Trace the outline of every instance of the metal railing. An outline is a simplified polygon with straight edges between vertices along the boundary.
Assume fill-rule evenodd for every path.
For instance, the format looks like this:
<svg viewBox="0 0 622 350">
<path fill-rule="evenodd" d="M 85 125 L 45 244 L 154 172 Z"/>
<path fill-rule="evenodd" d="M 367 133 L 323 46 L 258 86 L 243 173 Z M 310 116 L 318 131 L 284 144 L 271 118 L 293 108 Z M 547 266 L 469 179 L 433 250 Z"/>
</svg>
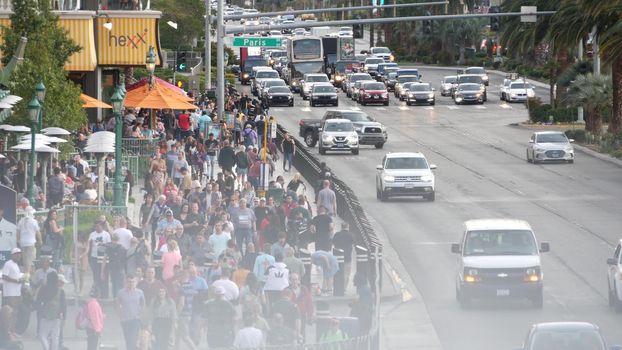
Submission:
<svg viewBox="0 0 622 350">
<path fill-rule="evenodd" d="M 134 138 L 122 138 L 122 146 L 124 153 L 134 155 L 150 157 L 153 156 L 158 149 L 158 146 L 160 139 L 158 138 L 142 139 Z"/>
</svg>

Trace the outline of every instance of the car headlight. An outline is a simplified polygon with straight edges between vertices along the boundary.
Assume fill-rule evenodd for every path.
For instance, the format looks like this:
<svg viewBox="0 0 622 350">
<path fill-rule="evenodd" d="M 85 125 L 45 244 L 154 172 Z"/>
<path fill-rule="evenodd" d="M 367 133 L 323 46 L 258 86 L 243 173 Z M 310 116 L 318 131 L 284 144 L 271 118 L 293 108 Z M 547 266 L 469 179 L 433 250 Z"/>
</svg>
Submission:
<svg viewBox="0 0 622 350">
<path fill-rule="evenodd" d="M 389 59 L 392 63 L 395 59 L 395 58 L 393 54 L 392 53 L 389 57 Z"/>
<path fill-rule="evenodd" d="M 483 76 L 482 79 L 484 81 L 488 81 L 489 79 L 489 77 L 487 76 Z"/>
<path fill-rule="evenodd" d="M 469 268 L 465 268 L 465 272 L 463 280 L 468 283 L 475 283 L 480 281 L 480 278 L 478 274 L 478 270 L 476 269 Z"/>
<path fill-rule="evenodd" d="M 371 98 L 371 95 L 369 94 L 365 94 L 366 99 L 367 98 Z"/>
<path fill-rule="evenodd" d="M 293 86 L 296 86 L 297 84 L 296 80 L 295 82 L 294 80 L 292 83 Z"/>
<path fill-rule="evenodd" d="M 545 150 L 544 148 L 536 147 L 534 149 L 535 152 L 544 152 Z"/>
<path fill-rule="evenodd" d="M 434 176 L 430 175 L 424 175 L 421 177 L 421 181 L 424 182 L 432 182 L 434 180 Z"/>
<path fill-rule="evenodd" d="M 524 279 L 525 281 L 530 282 L 537 282 L 541 281 L 542 276 L 541 275 L 539 269 L 534 268 L 530 268 L 526 270 L 526 275 Z"/>
<path fill-rule="evenodd" d="M 356 132 L 360 132 L 362 131 L 362 127 L 358 126 L 355 126 L 354 129 Z"/>
<path fill-rule="evenodd" d="M 250 76 L 246 73 L 244 73 L 243 76 L 243 78 L 247 78 Z"/>
<path fill-rule="evenodd" d="M 332 139 L 333 138 L 329 135 L 322 135 L 322 140 L 325 142 L 331 141 Z"/>
<path fill-rule="evenodd" d="M 388 96 L 388 93 L 384 92 L 386 93 L 382 93 L 382 97 L 385 98 L 389 97 Z"/>
<path fill-rule="evenodd" d="M 335 77 L 335 81 L 341 81 L 342 79 L 342 77 L 338 75 L 336 76 Z"/>
<path fill-rule="evenodd" d="M 331 99 L 337 99 L 337 97 L 338 96 L 335 95 L 331 96 Z"/>
<path fill-rule="evenodd" d="M 348 136 L 348 141 L 353 142 L 353 143 L 358 142 L 358 135 L 354 134 L 356 135 L 352 135 Z"/>
<path fill-rule="evenodd" d="M 481 98 L 482 94 L 483 93 L 479 92 L 478 93 L 477 92 L 475 96 L 479 98 L 480 96 Z"/>
<path fill-rule="evenodd" d="M 386 175 L 383 178 L 383 180 L 386 182 L 394 182 L 395 180 L 394 176 Z"/>
<path fill-rule="evenodd" d="M 430 98 L 434 98 L 434 93 L 429 93 L 428 96 Z"/>
<path fill-rule="evenodd" d="M 415 98 L 415 95 L 413 93 L 409 93 L 411 94 L 408 94 L 409 98 Z"/>
</svg>

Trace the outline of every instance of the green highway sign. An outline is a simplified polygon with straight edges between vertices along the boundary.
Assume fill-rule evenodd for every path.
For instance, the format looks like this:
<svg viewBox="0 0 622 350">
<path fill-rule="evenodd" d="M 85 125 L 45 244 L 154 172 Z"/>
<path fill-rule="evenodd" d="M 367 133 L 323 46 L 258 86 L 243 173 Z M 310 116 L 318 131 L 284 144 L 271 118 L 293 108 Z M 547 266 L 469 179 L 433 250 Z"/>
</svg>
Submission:
<svg viewBox="0 0 622 350">
<path fill-rule="evenodd" d="M 233 43 L 233 47 L 281 47 L 281 38 L 257 37 L 235 37 Z"/>
</svg>

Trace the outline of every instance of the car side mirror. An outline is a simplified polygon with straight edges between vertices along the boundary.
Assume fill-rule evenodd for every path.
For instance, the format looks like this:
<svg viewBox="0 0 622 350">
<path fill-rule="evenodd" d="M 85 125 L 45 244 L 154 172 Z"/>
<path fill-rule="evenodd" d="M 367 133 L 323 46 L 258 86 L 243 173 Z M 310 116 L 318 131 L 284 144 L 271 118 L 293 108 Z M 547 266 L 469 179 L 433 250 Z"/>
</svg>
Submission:
<svg viewBox="0 0 622 350">
<path fill-rule="evenodd" d="M 460 254 L 462 252 L 460 244 L 456 243 L 452 243 L 451 246 L 451 252 L 456 254 Z"/>
<path fill-rule="evenodd" d="M 318 127 L 318 132 L 321 132 L 322 131 L 322 127 Z"/>
<path fill-rule="evenodd" d="M 332 84 L 334 84 L 334 79 L 331 79 L 330 82 Z"/>
<path fill-rule="evenodd" d="M 573 139 L 569 139 L 570 144 L 571 143 L 574 143 L 576 141 Z"/>
<path fill-rule="evenodd" d="M 615 258 L 608 258 L 607 261 L 607 265 L 613 265 L 613 266 L 617 265 L 617 262 Z"/>
<path fill-rule="evenodd" d="M 542 253 L 549 252 L 550 250 L 550 244 L 547 242 L 541 242 L 540 246 L 540 250 L 538 250 Z"/>
<path fill-rule="evenodd" d="M 437 169 L 437 165 L 433 164 L 430 164 L 429 167 L 431 170 Z"/>
<path fill-rule="evenodd" d="M 385 168 L 381 165 L 377 165 L 376 168 L 376 170 L 382 170 Z"/>
</svg>

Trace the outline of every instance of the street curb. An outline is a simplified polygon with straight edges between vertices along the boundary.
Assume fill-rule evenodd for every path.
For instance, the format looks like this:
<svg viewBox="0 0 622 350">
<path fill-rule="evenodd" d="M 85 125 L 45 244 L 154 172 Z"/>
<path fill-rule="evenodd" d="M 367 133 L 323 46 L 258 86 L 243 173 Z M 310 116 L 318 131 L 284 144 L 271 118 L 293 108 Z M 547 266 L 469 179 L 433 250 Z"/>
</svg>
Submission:
<svg viewBox="0 0 622 350">
<path fill-rule="evenodd" d="M 575 143 L 573 146 L 577 150 L 589 156 L 591 156 L 617 166 L 622 167 L 622 160 L 614 157 L 608 154 L 600 153 L 589 148 Z M 525 125 L 518 123 L 508 125 L 511 127 L 515 127 L 520 128 L 526 130 L 532 130 Z"/>
</svg>

